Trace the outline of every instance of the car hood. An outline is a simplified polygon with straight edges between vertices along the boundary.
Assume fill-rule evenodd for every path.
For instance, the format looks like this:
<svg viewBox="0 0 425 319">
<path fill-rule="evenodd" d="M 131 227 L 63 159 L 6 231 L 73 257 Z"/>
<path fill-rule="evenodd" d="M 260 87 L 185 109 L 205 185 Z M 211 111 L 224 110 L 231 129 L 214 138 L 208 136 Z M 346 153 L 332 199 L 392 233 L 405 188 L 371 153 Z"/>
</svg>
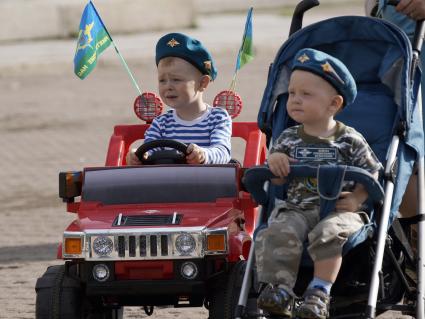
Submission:
<svg viewBox="0 0 425 319">
<path fill-rule="evenodd" d="M 215 228 L 228 226 L 231 221 L 242 214 L 240 210 L 234 209 L 231 202 L 225 202 L 221 203 L 210 203 L 175 205 L 150 205 L 126 207 L 116 206 L 90 205 L 82 205 L 78 214 L 78 219 L 69 226 L 75 230 L 83 231 L 101 229 L 111 229 L 115 230 L 124 229 L 134 229 L 159 228 L 198 227 Z"/>
</svg>

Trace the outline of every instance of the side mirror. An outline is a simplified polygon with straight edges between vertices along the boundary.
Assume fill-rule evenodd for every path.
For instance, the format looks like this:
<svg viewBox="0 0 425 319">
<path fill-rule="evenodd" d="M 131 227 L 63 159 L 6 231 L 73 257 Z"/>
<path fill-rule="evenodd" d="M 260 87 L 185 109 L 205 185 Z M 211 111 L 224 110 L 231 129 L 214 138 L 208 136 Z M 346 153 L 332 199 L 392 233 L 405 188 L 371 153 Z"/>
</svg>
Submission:
<svg viewBox="0 0 425 319">
<path fill-rule="evenodd" d="M 74 202 L 74 198 L 81 195 L 82 185 L 82 171 L 75 171 L 71 172 L 59 172 L 59 197 L 65 202 L 70 203 Z"/>
</svg>

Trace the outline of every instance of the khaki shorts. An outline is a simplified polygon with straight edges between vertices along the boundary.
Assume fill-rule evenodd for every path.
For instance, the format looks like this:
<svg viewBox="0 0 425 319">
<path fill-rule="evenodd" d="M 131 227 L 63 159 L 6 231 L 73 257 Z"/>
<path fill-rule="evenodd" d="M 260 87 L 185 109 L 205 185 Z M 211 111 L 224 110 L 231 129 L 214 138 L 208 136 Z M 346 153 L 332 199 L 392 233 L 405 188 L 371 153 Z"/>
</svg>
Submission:
<svg viewBox="0 0 425 319">
<path fill-rule="evenodd" d="M 331 258 L 342 254 L 342 248 L 349 236 L 356 232 L 368 221 L 367 216 L 364 212 L 335 212 L 330 214 L 322 220 L 319 219 L 319 208 L 308 210 L 302 210 L 297 206 L 285 202 L 273 210 L 268 222 L 269 226 L 258 233 L 255 242 L 255 249 L 258 275 L 260 281 L 276 284 L 280 284 L 291 291 L 295 283 L 303 250 L 303 244 L 308 240 L 308 251 L 313 261 Z"/>
</svg>

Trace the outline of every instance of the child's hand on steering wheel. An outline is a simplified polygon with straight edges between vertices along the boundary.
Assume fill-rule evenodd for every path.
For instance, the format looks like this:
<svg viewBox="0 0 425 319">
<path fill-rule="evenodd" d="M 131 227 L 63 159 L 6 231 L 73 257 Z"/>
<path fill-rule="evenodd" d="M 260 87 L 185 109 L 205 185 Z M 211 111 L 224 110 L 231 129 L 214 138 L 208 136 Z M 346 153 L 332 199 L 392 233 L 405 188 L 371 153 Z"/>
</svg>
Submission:
<svg viewBox="0 0 425 319">
<path fill-rule="evenodd" d="M 136 156 L 135 151 L 134 149 L 130 149 L 127 154 L 126 157 L 126 165 L 142 165 L 142 164 L 138 157 Z M 145 156 L 147 159 L 147 155 L 148 155 L 146 152 Z"/>
<path fill-rule="evenodd" d="M 197 145 L 192 143 L 188 146 L 187 151 L 186 160 L 188 164 L 204 164 L 204 163 L 206 159 L 205 152 L 202 148 Z"/>
</svg>

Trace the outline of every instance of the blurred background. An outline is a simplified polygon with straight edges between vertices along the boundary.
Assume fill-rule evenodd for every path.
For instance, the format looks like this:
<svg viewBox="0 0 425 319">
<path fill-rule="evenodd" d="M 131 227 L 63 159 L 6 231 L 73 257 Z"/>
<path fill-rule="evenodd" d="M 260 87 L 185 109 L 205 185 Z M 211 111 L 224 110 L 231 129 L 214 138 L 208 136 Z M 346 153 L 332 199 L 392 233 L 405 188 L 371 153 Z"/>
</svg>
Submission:
<svg viewBox="0 0 425 319">
<path fill-rule="evenodd" d="M 34 318 L 35 300 L 34 284 L 49 265 L 62 263 L 55 259 L 57 246 L 67 225 L 74 219 L 73 214 L 66 213 L 65 206 L 58 198 L 58 175 L 59 171 L 80 170 L 85 167 L 104 165 L 107 147 L 114 125 L 141 123 L 133 112 L 133 102 L 138 95 L 112 46 L 103 52 L 96 67 L 84 81 L 73 74 L 73 61 L 77 40 L 78 28 L 86 0 L 0 0 L 0 268 L 0 318 Z M 278 49 L 287 38 L 293 10 L 298 0 L 93 0 L 94 4 L 136 79 L 142 91 L 157 92 L 156 67 L 154 61 L 154 52 L 157 39 L 167 32 L 183 32 L 201 40 L 215 58 L 219 72 L 217 80 L 207 89 L 206 102 L 211 104 L 215 94 L 229 88 L 234 71 L 237 53 L 240 47 L 248 8 L 253 5 L 253 39 L 255 58 L 240 70 L 236 87 L 244 102 L 244 109 L 236 121 L 255 121 L 266 82 L 268 69 Z M 321 5 L 306 12 L 304 25 L 341 15 L 363 15 L 363 0 L 321 0 Z M 160 309 L 160 318 L 208 318 L 205 310 Z M 142 318 L 147 316 L 137 309 L 127 309 L 125 318 Z M 234 157 L 241 159 L 243 145 L 235 140 Z"/>
<path fill-rule="evenodd" d="M 204 14 L 212 14 L 244 11 L 252 5 L 257 10 L 268 10 L 273 11 L 293 8 L 298 0 L 234 0 L 230 1 L 222 0 L 94 0 L 93 2 L 110 28 L 115 34 L 153 31 L 187 27 L 196 27 L 198 21 Z M 80 0 L 0 0 L 0 42 L 9 41 L 68 38 L 76 35 L 82 10 L 87 1 Z M 321 5 L 328 6 L 343 5 L 349 3 L 361 3 L 357 0 L 324 0 Z"/>
</svg>

